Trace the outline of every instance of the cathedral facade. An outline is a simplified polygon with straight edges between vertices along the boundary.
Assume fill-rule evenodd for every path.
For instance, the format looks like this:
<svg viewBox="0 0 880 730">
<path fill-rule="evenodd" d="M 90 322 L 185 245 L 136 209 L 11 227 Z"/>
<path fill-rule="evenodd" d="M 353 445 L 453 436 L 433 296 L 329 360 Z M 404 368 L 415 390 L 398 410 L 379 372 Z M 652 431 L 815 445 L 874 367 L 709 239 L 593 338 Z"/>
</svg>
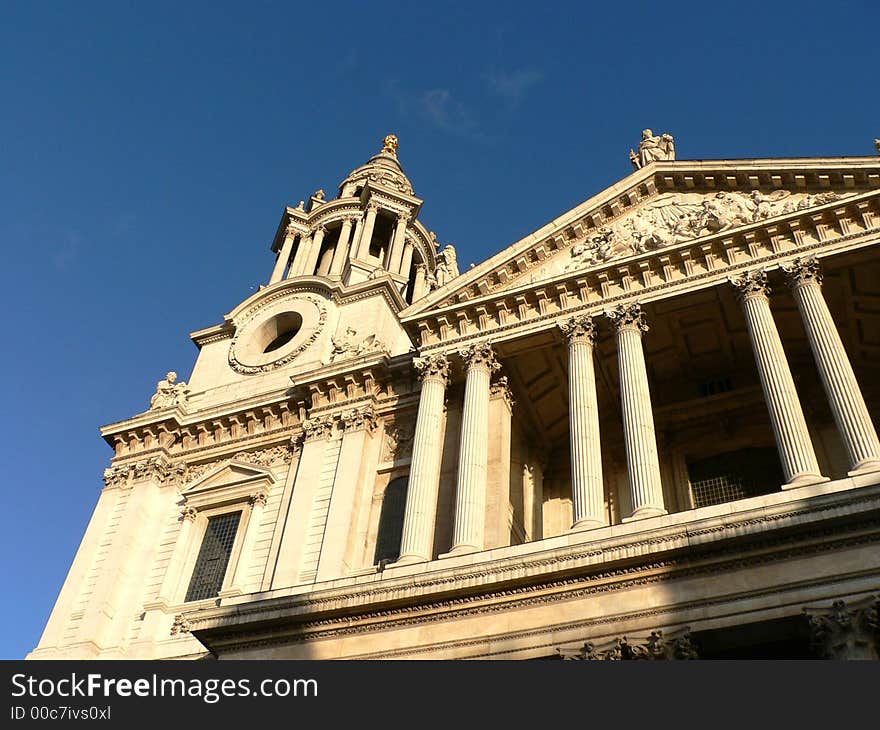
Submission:
<svg viewBox="0 0 880 730">
<path fill-rule="evenodd" d="M 645 130 L 630 175 L 463 274 L 452 245 L 441 246 L 419 218 L 422 203 L 399 162 L 397 137 L 344 179 L 334 199 L 321 192 L 284 211 L 271 247 L 276 259 L 266 283 L 214 325 L 191 334 L 200 354 L 187 382 L 168 372 L 145 411 L 101 430 L 113 453 L 97 505 L 39 644 L 28 658 L 481 658 L 526 659 L 880 658 L 880 445 L 874 423 L 880 404 L 880 157 L 677 161 L 673 137 Z"/>
</svg>

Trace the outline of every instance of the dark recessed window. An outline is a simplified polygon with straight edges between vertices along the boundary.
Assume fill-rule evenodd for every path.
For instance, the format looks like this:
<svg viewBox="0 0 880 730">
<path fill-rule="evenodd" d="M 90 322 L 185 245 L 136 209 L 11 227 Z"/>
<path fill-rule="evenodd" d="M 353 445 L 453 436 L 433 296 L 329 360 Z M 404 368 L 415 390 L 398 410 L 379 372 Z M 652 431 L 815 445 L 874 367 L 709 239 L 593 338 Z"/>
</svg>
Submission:
<svg viewBox="0 0 880 730">
<path fill-rule="evenodd" d="M 267 345 L 264 350 L 264 354 L 277 350 L 292 340 L 297 333 L 297 330 L 291 329 L 280 334 Z"/>
<path fill-rule="evenodd" d="M 408 477 L 404 476 L 391 481 L 385 491 L 383 498 L 374 560 L 374 564 L 384 562 L 394 562 L 399 558 L 401 545 L 408 481 Z"/>
<path fill-rule="evenodd" d="M 732 382 L 730 376 L 723 376 L 704 380 L 699 384 L 700 394 L 704 397 L 722 393 L 732 390 Z"/>
<path fill-rule="evenodd" d="M 772 493 L 779 490 L 784 480 L 776 448 L 747 448 L 714 456 L 709 458 L 688 462 L 688 471 L 695 508 L 728 502 L 755 496 Z"/>
<path fill-rule="evenodd" d="M 228 514 L 210 518 L 206 530 L 193 572 L 185 600 L 192 601 L 215 597 L 219 592 L 222 586 L 242 512 Z"/>
</svg>

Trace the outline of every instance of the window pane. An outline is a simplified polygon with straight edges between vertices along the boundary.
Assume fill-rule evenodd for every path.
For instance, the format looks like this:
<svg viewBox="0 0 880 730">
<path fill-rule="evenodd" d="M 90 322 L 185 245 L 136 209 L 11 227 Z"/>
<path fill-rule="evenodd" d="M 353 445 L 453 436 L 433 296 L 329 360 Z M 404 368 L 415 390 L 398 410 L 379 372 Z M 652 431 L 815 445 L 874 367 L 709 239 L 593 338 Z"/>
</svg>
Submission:
<svg viewBox="0 0 880 730">
<path fill-rule="evenodd" d="M 390 562 L 396 561 L 400 554 L 408 481 L 408 477 L 400 477 L 391 481 L 385 491 L 383 499 L 379 525 L 374 563 L 379 563 L 383 560 Z"/>
<path fill-rule="evenodd" d="M 209 520 L 185 600 L 192 601 L 216 596 L 221 588 L 230 556 L 241 514 L 238 512 L 211 518 Z"/>
<path fill-rule="evenodd" d="M 779 489 L 784 480 L 776 449 L 772 448 L 747 448 L 688 463 L 688 470 L 695 507 L 707 506 L 774 492 Z"/>
</svg>

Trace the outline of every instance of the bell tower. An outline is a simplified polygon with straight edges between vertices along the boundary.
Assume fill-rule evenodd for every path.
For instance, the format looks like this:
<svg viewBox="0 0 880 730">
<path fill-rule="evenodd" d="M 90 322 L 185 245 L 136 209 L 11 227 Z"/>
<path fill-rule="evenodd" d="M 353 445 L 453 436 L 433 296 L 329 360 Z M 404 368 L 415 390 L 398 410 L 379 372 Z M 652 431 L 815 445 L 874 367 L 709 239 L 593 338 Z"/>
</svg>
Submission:
<svg viewBox="0 0 880 730">
<path fill-rule="evenodd" d="M 289 279 L 316 277 L 350 286 L 373 280 L 388 280 L 408 304 L 428 294 L 437 262 L 436 241 L 417 219 L 423 200 L 415 196 L 413 188 L 398 159 L 399 142 L 395 134 L 384 137 L 382 149 L 365 164 L 355 169 L 340 183 L 338 198 L 327 199 L 322 189 L 310 197 L 308 205 L 303 200 L 294 208 L 286 207 L 272 246 L 277 257 L 269 282 L 270 286 Z"/>
</svg>

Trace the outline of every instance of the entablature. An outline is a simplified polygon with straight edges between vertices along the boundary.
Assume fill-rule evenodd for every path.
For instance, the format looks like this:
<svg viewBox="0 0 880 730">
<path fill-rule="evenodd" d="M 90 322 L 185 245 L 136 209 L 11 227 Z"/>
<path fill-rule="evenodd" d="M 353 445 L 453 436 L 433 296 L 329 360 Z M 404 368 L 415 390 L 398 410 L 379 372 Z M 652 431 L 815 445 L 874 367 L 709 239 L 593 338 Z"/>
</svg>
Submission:
<svg viewBox="0 0 880 730">
<path fill-rule="evenodd" d="M 511 339 L 538 330 L 553 327 L 560 316 L 583 310 L 601 309 L 629 301 L 645 302 L 715 285 L 741 270 L 756 266 L 772 269 L 794 257 L 807 253 L 820 258 L 846 250 L 876 244 L 880 233 L 880 190 L 873 190 L 763 221 L 676 244 L 623 259 L 610 261 L 492 293 L 406 316 L 401 320 L 425 352 L 477 338 Z"/>
</svg>

